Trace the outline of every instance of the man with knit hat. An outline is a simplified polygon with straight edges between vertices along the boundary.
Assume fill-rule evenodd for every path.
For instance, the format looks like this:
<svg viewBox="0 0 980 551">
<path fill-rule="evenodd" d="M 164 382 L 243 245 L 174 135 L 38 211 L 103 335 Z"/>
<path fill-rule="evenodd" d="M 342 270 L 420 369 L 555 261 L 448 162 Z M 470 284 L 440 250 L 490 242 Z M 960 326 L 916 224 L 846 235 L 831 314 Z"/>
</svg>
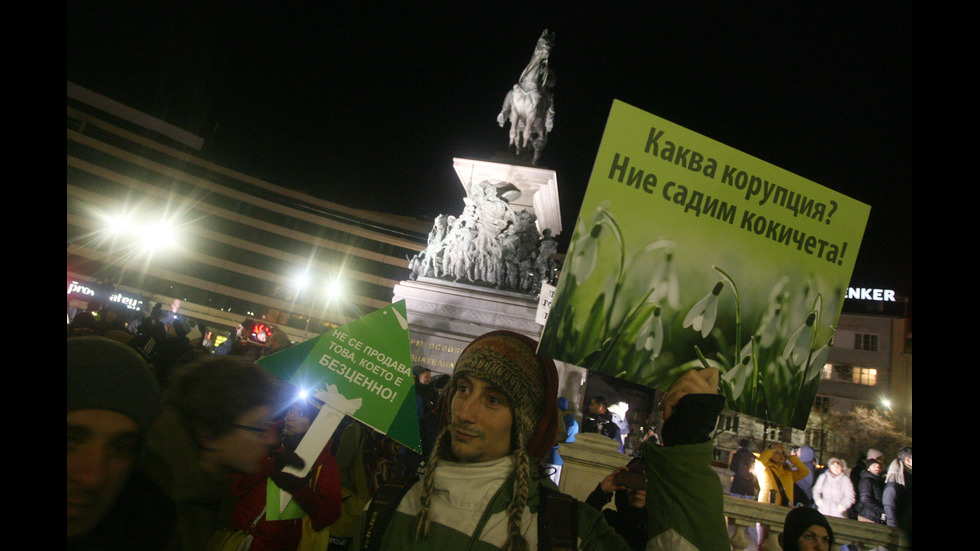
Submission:
<svg viewBox="0 0 980 551">
<path fill-rule="evenodd" d="M 168 541 L 174 522 L 173 506 L 159 488 L 133 470 L 146 433 L 161 409 L 161 396 L 154 372 L 133 349 L 119 342 L 102 337 L 89 336 L 67 338 L 67 535 L 69 549 L 157 549 Z M 141 528 L 133 531 L 134 522 Z"/>
<path fill-rule="evenodd" d="M 561 532 L 560 527 L 540 532 L 539 522 L 557 489 L 539 466 L 555 441 L 559 424 L 557 401 L 557 371 L 553 361 L 536 355 L 536 341 L 510 331 L 495 331 L 476 338 L 460 355 L 442 403 L 439 436 L 420 480 L 410 486 L 389 518 L 370 505 L 351 549 L 396 549 L 400 551 L 460 549 L 521 551 L 548 548 L 545 540 Z M 627 545 L 595 509 L 579 504 L 561 524 L 574 527 L 579 550 L 627 550 Z M 380 489 L 372 501 L 379 502 Z"/>
</svg>

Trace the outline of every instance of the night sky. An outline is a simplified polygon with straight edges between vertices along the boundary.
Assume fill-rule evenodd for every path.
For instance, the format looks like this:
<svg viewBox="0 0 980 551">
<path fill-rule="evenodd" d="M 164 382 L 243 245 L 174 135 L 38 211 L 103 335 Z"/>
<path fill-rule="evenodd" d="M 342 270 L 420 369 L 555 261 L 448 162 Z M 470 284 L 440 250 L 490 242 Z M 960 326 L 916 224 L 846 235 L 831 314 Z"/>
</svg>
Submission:
<svg viewBox="0 0 980 551">
<path fill-rule="evenodd" d="M 613 98 L 623 101 L 870 205 L 871 215 L 852 285 L 893 289 L 910 297 L 912 280 L 910 10 L 906 2 L 648 1 L 643 8 L 594 2 L 564 2 L 558 10 L 545 4 L 482 2 L 496 7 L 473 7 L 470 2 L 338 7 L 338 2 L 277 3 L 274 10 L 259 2 L 111 2 L 83 0 L 67 4 L 67 80 L 188 130 L 206 139 L 200 156 L 249 175 L 346 205 L 408 215 L 459 214 L 464 191 L 452 167 L 453 156 L 488 160 L 506 148 L 506 132 L 495 120 L 505 96 L 530 58 L 536 40 L 545 28 L 557 34 L 549 64 L 558 76 L 554 92 L 556 120 L 540 165 L 557 170 L 565 240 L 570 236 Z"/>
</svg>

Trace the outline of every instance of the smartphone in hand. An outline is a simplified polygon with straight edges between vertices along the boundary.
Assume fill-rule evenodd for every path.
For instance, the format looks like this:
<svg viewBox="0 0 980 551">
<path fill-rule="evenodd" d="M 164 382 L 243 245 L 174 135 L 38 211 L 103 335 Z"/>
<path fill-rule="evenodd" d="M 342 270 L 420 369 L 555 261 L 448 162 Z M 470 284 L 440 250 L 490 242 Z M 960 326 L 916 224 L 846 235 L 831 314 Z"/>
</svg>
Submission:
<svg viewBox="0 0 980 551">
<path fill-rule="evenodd" d="M 647 483 L 645 475 L 627 471 L 623 471 L 616 474 L 615 479 L 616 486 L 617 485 L 639 490 L 647 490 Z"/>
</svg>

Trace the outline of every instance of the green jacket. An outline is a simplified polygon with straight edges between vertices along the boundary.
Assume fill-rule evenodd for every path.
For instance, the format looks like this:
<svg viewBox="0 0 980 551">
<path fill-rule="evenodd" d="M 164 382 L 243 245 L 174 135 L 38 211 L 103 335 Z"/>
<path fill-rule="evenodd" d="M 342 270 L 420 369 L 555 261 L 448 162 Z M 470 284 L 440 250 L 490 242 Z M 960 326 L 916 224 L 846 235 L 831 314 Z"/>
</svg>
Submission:
<svg viewBox="0 0 980 551">
<path fill-rule="evenodd" d="M 493 551 L 501 549 L 506 540 L 507 515 L 506 508 L 513 495 L 513 458 L 509 456 L 493 461 L 469 464 L 440 461 L 437 466 L 430 512 L 431 521 L 428 536 L 420 542 L 415 543 L 415 520 L 420 507 L 421 483 L 413 485 L 399 504 L 384 534 L 381 548 L 386 550 L 409 551 Z M 580 503 L 576 506 L 578 542 L 580 551 L 621 551 L 628 548 L 627 544 L 606 522 L 603 516 L 593 508 Z M 541 484 L 557 492 L 557 488 L 546 476 L 533 475 L 521 530 L 532 551 L 537 550 L 538 528 L 538 516 L 541 500 Z M 361 549 L 363 522 L 350 549 L 357 551 Z"/>
<path fill-rule="evenodd" d="M 646 551 L 729 551 L 731 547 L 724 515 L 723 491 L 719 477 L 711 467 L 713 445 L 711 441 L 701 443 L 666 447 L 653 444 L 649 440 L 643 446 L 642 450 L 648 481 L 646 502 L 649 518 L 649 538 Z"/>
<path fill-rule="evenodd" d="M 731 549 L 725 517 L 723 491 L 720 478 L 712 468 L 713 444 L 709 435 L 725 402 L 724 397 L 714 394 L 685 395 L 676 405 L 673 414 L 662 428 L 663 446 L 656 445 L 649 440 L 642 445 L 641 452 L 647 476 L 646 504 L 649 517 L 647 551 L 727 551 Z"/>
</svg>

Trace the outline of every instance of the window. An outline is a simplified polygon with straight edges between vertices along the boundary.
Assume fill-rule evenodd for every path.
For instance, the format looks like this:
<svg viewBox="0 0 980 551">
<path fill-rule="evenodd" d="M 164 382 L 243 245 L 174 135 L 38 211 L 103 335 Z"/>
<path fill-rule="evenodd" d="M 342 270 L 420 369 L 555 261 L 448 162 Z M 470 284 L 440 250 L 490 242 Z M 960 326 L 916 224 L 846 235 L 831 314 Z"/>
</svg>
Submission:
<svg viewBox="0 0 980 551">
<path fill-rule="evenodd" d="M 873 334 L 867 334 L 855 333 L 854 349 L 858 350 L 873 351 L 878 351 L 878 336 Z"/>
<path fill-rule="evenodd" d="M 858 384 L 870 386 L 875 386 L 877 382 L 877 370 L 868 368 L 854 368 L 854 375 L 853 382 Z"/>
<path fill-rule="evenodd" d="M 825 364 L 821 373 L 821 379 L 825 379 L 828 380 L 833 379 L 833 368 L 834 368 L 833 364 L 828 363 Z"/>
<path fill-rule="evenodd" d="M 721 464 L 728 465 L 731 461 L 731 453 L 730 451 L 718 448 L 713 448 L 713 462 Z"/>
<path fill-rule="evenodd" d="M 817 396 L 813 407 L 813 411 L 822 412 L 827 412 L 830 407 L 830 398 L 825 396 Z"/>
<path fill-rule="evenodd" d="M 779 433 L 778 440 L 785 442 L 791 442 L 792 436 L 792 428 L 787 426 L 779 426 Z"/>
<path fill-rule="evenodd" d="M 864 385 L 869 386 L 876 386 L 877 382 L 877 370 L 872 368 L 866 368 L 843 365 L 836 365 L 831 369 L 825 368 L 822 374 L 822 378 L 837 381 Z"/>
<path fill-rule="evenodd" d="M 722 431 L 726 431 L 737 432 L 739 425 L 739 416 L 735 413 L 724 412 L 718 417 L 717 430 Z"/>
<path fill-rule="evenodd" d="M 824 447 L 824 430 L 807 429 L 805 433 L 806 444 L 812 448 L 822 450 Z"/>
</svg>

